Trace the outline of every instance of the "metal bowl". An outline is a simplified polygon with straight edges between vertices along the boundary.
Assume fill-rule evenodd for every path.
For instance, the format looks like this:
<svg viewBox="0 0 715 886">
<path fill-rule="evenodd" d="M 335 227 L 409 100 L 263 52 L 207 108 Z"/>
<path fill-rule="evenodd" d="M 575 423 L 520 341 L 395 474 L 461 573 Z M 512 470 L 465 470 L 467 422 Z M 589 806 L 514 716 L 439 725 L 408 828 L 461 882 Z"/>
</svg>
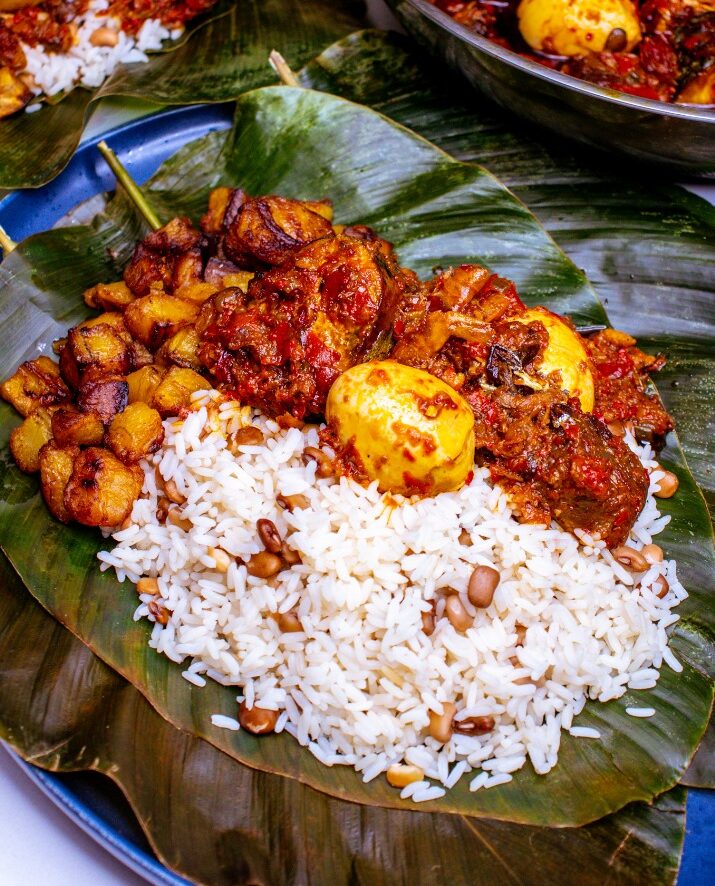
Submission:
<svg viewBox="0 0 715 886">
<path fill-rule="evenodd" d="M 414 38 L 463 74 L 470 84 L 510 111 L 562 135 L 601 149 L 622 152 L 638 159 L 668 166 L 681 173 L 715 177 L 715 110 L 703 107 L 672 104 L 640 98 L 597 86 L 540 65 L 473 33 L 425 0 L 387 0 L 405 28 Z"/>
</svg>

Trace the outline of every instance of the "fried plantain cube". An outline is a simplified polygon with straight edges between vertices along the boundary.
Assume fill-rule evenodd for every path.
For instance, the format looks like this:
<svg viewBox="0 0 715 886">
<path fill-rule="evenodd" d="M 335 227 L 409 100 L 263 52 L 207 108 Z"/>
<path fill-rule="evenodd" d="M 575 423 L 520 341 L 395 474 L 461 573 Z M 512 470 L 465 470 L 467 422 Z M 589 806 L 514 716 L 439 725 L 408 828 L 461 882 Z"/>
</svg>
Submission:
<svg viewBox="0 0 715 886">
<path fill-rule="evenodd" d="M 71 517 L 64 504 L 64 493 L 72 472 L 75 460 L 80 452 L 79 447 L 75 446 L 61 447 L 54 441 L 50 441 L 43 446 L 39 453 L 39 465 L 42 494 L 50 513 L 57 519 L 64 523 L 70 522 Z"/>
<path fill-rule="evenodd" d="M 171 292 L 175 265 L 182 255 L 198 246 L 201 239 L 201 233 L 193 227 L 189 219 L 178 217 L 171 220 L 161 228 L 148 234 L 136 247 L 131 260 L 124 271 L 124 281 L 134 295 L 141 296 L 148 295 L 154 286 L 158 285 Z"/>
<path fill-rule="evenodd" d="M 20 470 L 26 473 L 36 473 L 39 469 L 39 454 L 42 447 L 52 439 L 51 418 L 50 412 L 42 407 L 37 407 L 22 423 L 11 432 L 9 444 L 11 452 Z"/>
<path fill-rule="evenodd" d="M 51 419 L 52 427 L 52 435 L 59 446 L 80 445 L 80 446 L 101 445 L 104 438 L 104 425 L 99 415 L 94 412 L 84 412 L 72 407 L 61 407 L 54 412 Z"/>
<path fill-rule="evenodd" d="M 178 298 L 200 305 L 206 301 L 213 295 L 220 290 L 220 286 L 214 283 L 203 281 L 191 282 L 183 284 L 175 291 L 174 295 Z"/>
<path fill-rule="evenodd" d="M 158 291 L 154 291 L 149 294 L 137 299 L 128 306 L 124 315 L 125 323 L 132 336 L 152 351 L 158 349 L 165 340 L 171 336 L 181 327 L 194 321 L 198 312 L 198 306 L 189 302 Z"/>
<path fill-rule="evenodd" d="M 106 311 L 98 315 L 87 319 L 78 324 L 78 328 L 89 329 L 98 325 L 105 325 L 109 326 L 122 336 L 129 340 L 129 334 L 124 321 L 123 313 L 119 311 Z"/>
<path fill-rule="evenodd" d="M 91 325 L 80 324 L 69 331 L 66 344 L 60 356 L 60 367 L 63 377 L 70 387 L 77 389 L 81 382 L 86 379 L 126 373 L 132 366 L 132 353 L 127 334 L 106 323 L 95 323 Z"/>
<path fill-rule="evenodd" d="M 190 369 L 173 366 L 168 371 L 154 393 L 152 406 L 159 411 L 162 417 L 177 415 L 181 409 L 190 405 L 191 394 L 199 390 L 205 390 L 211 387 L 210 383 L 202 376 Z"/>
<path fill-rule="evenodd" d="M 212 256 L 208 261 L 204 270 L 204 282 L 213 284 L 216 292 L 229 287 L 237 287 L 247 292 L 250 281 L 255 276 L 254 272 L 242 270 L 232 262 Z"/>
<path fill-rule="evenodd" d="M 154 393 L 166 373 L 166 369 L 153 365 L 149 365 L 141 368 L 127 376 L 128 392 L 128 403 L 143 402 L 148 404 L 152 403 Z"/>
<path fill-rule="evenodd" d="M 157 363 L 165 365 L 173 364 L 180 367 L 193 369 L 197 371 L 201 369 L 201 364 L 198 354 L 200 343 L 200 339 L 195 326 L 185 326 L 164 343 L 156 355 Z"/>
<path fill-rule="evenodd" d="M 84 525 L 111 527 L 120 525 L 130 514 L 135 501 L 141 493 L 143 473 L 125 465 L 107 449 L 99 447 L 89 447 L 76 457 L 70 478 L 64 492 L 64 505 L 71 518 Z"/>
<path fill-rule="evenodd" d="M 126 379 L 119 376 L 110 376 L 102 379 L 91 379 L 81 384 L 78 390 L 77 403 L 80 410 L 84 412 L 95 412 L 106 426 L 116 414 L 123 411 L 128 401 L 128 385 Z"/>
<path fill-rule="evenodd" d="M 200 247 L 194 247 L 176 258 L 174 262 L 172 281 L 172 291 L 175 292 L 180 287 L 186 284 L 200 282 L 202 277 L 203 267 L 203 261 Z"/>
<path fill-rule="evenodd" d="M 300 201 L 312 211 L 320 215 L 328 221 L 332 222 L 334 215 L 332 201 L 326 198 L 326 199 L 315 201 Z"/>
<path fill-rule="evenodd" d="M 93 308 L 100 308 L 105 311 L 121 311 L 135 298 L 131 291 L 123 281 L 119 281 L 107 284 L 101 283 L 85 291 L 83 297 L 86 304 Z"/>
<path fill-rule="evenodd" d="M 276 196 L 246 199 L 235 219 L 228 226 L 222 246 L 228 258 L 245 268 L 259 268 L 279 265 L 302 247 L 318 239 L 334 235 L 331 222 L 305 202 Z"/>
<path fill-rule="evenodd" d="M 205 233 L 217 235 L 222 232 L 225 213 L 234 192 L 233 189 L 226 187 L 220 187 L 215 189 L 209 194 L 208 203 L 208 210 L 201 220 L 201 228 Z"/>
<path fill-rule="evenodd" d="M 0 385 L 0 394 L 22 415 L 26 417 L 38 406 L 47 407 L 70 399 L 70 393 L 60 375 L 59 365 L 47 357 L 42 356 L 30 361 L 23 362 L 13 376 Z"/>
<path fill-rule="evenodd" d="M 247 294 L 249 282 L 256 276 L 253 272 L 239 271 L 238 272 L 227 274 L 223 280 L 223 287 L 228 288 L 234 287 L 240 289 Z"/>
<path fill-rule="evenodd" d="M 154 357 L 151 351 L 138 341 L 131 339 L 129 347 L 130 353 L 130 359 L 131 369 L 135 370 L 154 363 Z"/>
<path fill-rule="evenodd" d="M 9 67 L 4 66 L 0 68 L 0 118 L 8 116 L 23 108 L 32 98 L 32 92 L 24 82 L 18 77 L 13 72 Z M 4 33 L 12 33 L 7 31 Z"/>
<path fill-rule="evenodd" d="M 114 417 L 107 432 L 106 439 L 108 445 L 116 456 L 125 464 L 132 464 L 152 454 L 158 450 L 164 438 L 163 420 L 157 411 L 141 401 L 127 406 L 125 410 Z"/>
</svg>

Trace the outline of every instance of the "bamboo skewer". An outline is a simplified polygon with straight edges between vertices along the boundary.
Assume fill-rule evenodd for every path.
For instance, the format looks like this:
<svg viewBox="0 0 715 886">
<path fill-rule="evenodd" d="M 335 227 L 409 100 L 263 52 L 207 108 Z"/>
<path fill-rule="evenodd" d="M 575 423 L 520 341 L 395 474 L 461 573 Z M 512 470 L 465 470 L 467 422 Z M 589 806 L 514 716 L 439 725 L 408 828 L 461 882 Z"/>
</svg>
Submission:
<svg viewBox="0 0 715 886">
<path fill-rule="evenodd" d="M 15 249 L 17 244 L 10 237 L 1 225 L 0 228 L 0 247 L 2 249 L 4 256 L 6 256 Z"/>
<path fill-rule="evenodd" d="M 272 50 L 269 56 L 269 63 L 280 78 L 284 85 L 294 87 L 298 87 L 301 85 L 297 77 L 283 57 L 278 51 Z"/>
<path fill-rule="evenodd" d="M 100 141 L 97 147 L 114 174 L 119 184 L 121 184 L 130 199 L 152 229 L 157 230 L 163 226 L 141 190 L 131 177 L 115 153 L 104 141 Z"/>
</svg>

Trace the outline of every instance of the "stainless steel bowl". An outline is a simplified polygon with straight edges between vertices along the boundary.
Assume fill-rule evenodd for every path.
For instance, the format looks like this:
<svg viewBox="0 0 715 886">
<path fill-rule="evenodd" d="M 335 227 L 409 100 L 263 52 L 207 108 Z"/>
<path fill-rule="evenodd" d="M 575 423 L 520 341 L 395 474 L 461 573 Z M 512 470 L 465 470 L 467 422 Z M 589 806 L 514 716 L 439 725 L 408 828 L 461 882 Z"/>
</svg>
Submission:
<svg viewBox="0 0 715 886">
<path fill-rule="evenodd" d="M 597 86 L 542 66 L 473 33 L 425 0 L 387 0 L 405 28 L 415 39 L 464 75 L 470 84 L 510 111 L 560 134 L 598 148 L 622 152 L 642 160 L 668 165 L 678 172 L 715 177 L 715 110 L 702 107 L 671 104 L 640 98 Z"/>
</svg>

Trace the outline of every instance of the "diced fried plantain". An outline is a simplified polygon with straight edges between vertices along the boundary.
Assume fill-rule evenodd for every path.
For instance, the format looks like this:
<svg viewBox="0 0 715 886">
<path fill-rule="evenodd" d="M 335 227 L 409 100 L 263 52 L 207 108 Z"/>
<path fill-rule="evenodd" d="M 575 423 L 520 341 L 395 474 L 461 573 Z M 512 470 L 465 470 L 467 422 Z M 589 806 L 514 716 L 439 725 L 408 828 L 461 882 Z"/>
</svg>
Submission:
<svg viewBox="0 0 715 886">
<path fill-rule="evenodd" d="M 209 234 L 220 234 L 222 230 L 225 214 L 233 193 L 233 189 L 226 187 L 220 187 L 215 189 L 209 194 L 208 205 L 208 210 L 201 220 L 201 227 L 203 231 Z"/>
<path fill-rule="evenodd" d="M 77 325 L 77 328 L 89 329 L 98 325 L 106 325 L 110 327 L 120 334 L 128 339 L 129 335 L 127 328 L 124 322 L 123 313 L 115 310 L 113 311 L 106 311 L 96 316 L 88 318 Z"/>
<path fill-rule="evenodd" d="M 203 261 L 201 251 L 199 247 L 194 247 L 176 258 L 174 263 L 172 281 L 172 291 L 174 292 L 180 287 L 186 284 L 200 282 L 202 277 L 203 267 Z"/>
<path fill-rule="evenodd" d="M 125 464 L 135 463 L 157 451 L 164 438 L 162 419 L 158 412 L 143 402 L 137 402 L 127 406 L 123 412 L 115 416 L 110 425 L 106 437 L 107 443 L 116 456 Z"/>
<path fill-rule="evenodd" d="M 127 308 L 124 315 L 126 325 L 133 337 L 152 350 L 156 350 L 168 338 L 183 326 L 194 321 L 198 312 L 198 307 L 190 302 L 159 292 L 155 291 L 132 302 Z"/>
<path fill-rule="evenodd" d="M 80 324 L 69 331 L 66 345 L 61 354 L 60 366 L 63 376 L 70 387 L 77 388 L 84 379 L 126 373 L 132 366 L 132 355 L 130 346 L 126 340 L 127 334 L 123 336 L 117 329 L 105 323 L 96 323 L 88 326 Z"/>
<path fill-rule="evenodd" d="M 98 414 L 94 412 L 84 412 L 72 407 L 61 407 L 52 414 L 52 435 L 59 446 L 78 445 L 82 446 L 101 445 L 104 438 L 104 425 Z"/>
<path fill-rule="evenodd" d="M 0 118 L 8 116 L 23 108 L 32 97 L 32 92 L 24 82 L 13 73 L 9 67 L 0 67 Z"/>
<path fill-rule="evenodd" d="M 183 284 L 175 290 L 174 295 L 178 298 L 194 303 L 198 305 L 202 304 L 218 291 L 221 287 L 213 282 L 191 282 Z"/>
<path fill-rule="evenodd" d="M 119 281 L 107 284 L 101 283 L 85 291 L 83 296 L 85 302 L 89 307 L 102 309 L 106 311 L 122 311 L 135 297 L 124 282 Z"/>
<path fill-rule="evenodd" d="M 22 423 L 11 432 L 9 445 L 12 454 L 20 470 L 26 473 L 36 473 L 39 469 L 39 453 L 42 447 L 52 439 L 51 418 L 49 411 L 42 407 L 37 407 Z"/>
<path fill-rule="evenodd" d="M 204 280 L 206 284 L 212 284 L 215 292 L 230 287 L 237 287 L 247 293 L 248 285 L 255 275 L 255 272 L 242 270 L 232 262 L 212 257 L 207 263 L 204 272 Z"/>
<path fill-rule="evenodd" d="M 137 369 L 151 364 L 155 361 L 152 352 L 141 343 L 131 338 L 129 347 L 130 355 L 130 362 L 132 370 Z"/>
<path fill-rule="evenodd" d="M 75 446 L 61 447 L 54 441 L 50 441 L 43 446 L 39 453 L 39 465 L 41 486 L 43 497 L 52 515 L 63 523 L 67 523 L 72 519 L 64 504 L 64 493 L 72 472 L 75 460 L 80 452 L 79 447 Z"/>
<path fill-rule="evenodd" d="M 198 356 L 198 352 L 200 344 L 200 339 L 195 326 L 185 326 L 164 343 L 156 355 L 157 363 L 165 365 L 173 364 L 182 367 L 197 370 L 201 370 L 201 363 Z"/>
<path fill-rule="evenodd" d="M 152 402 L 152 406 L 159 411 L 162 417 L 166 417 L 178 414 L 183 407 L 189 406 L 191 396 L 195 391 L 208 389 L 212 386 L 205 378 L 193 370 L 174 366 L 170 368 L 165 376 L 155 391 Z"/>
<path fill-rule="evenodd" d="M 223 282 L 223 286 L 226 288 L 235 287 L 241 289 L 245 294 L 248 290 L 248 285 L 255 275 L 253 272 L 240 271 L 225 275 Z"/>
<path fill-rule="evenodd" d="M 119 376 L 110 376 L 105 378 L 91 379 L 81 384 L 78 390 L 77 403 L 81 411 L 96 413 L 104 424 L 108 424 L 115 415 L 124 410 L 128 401 L 128 385 L 126 379 Z"/>
<path fill-rule="evenodd" d="M 167 291 L 171 291 L 173 284 L 173 277 L 175 265 L 182 254 L 198 246 L 201 236 L 200 232 L 193 227 L 189 219 L 179 217 L 171 220 L 160 229 L 149 234 L 136 247 L 131 260 L 124 272 L 124 280 L 134 295 L 145 296 L 158 284 Z"/>
<path fill-rule="evenodd" d="M 302 247 L 320 238 L 333 236 L 332 226 L 328 220 L 304 202 L 275 196 L 247 199 L 238 213 L 235 220 L 229 224 L 223 243 L 224 250 L 229 259 L 244 267 L 255 268 L 279 265 Z"/>
<path fill-rule="evenodd" d="M 312 211 L 320 215 L 331 223 L 334 215 L 332 202 L 329 198 L 317 201 L 300 201 Z"/>
<path fill-rule="evenodd" d="M 0 393 L 22 416 L 28 416 L 37 405 L 47 407 L 68 400 L 71 394 L 60 376 L 59 365 L 47 357 L 42 356 L 31 361 L 27 361 L 20 366 L 13 376 L 0 385 Z"/>
<path fill-rule="evenodd" d="M 137 471 L 125 465 L 108 450 L 100 447 L 91 447 L 79 453 L 75 460 L 71 475 L 64 492 L 64 504 L 70 516 L 82 525 L 113 527 L 119 525 L 130 515 L 134 502 L 141 492 L 142 484 Z"/>
<path fill-rule="evenodd" d="M 147 365 L 128 375 L 126 380 L 128 385 L 128 403 L 143 402 L 151 405 L 153 399 L 154 393 L 166 373 L 166 369 L 151 365 Z"/>
</svg>

